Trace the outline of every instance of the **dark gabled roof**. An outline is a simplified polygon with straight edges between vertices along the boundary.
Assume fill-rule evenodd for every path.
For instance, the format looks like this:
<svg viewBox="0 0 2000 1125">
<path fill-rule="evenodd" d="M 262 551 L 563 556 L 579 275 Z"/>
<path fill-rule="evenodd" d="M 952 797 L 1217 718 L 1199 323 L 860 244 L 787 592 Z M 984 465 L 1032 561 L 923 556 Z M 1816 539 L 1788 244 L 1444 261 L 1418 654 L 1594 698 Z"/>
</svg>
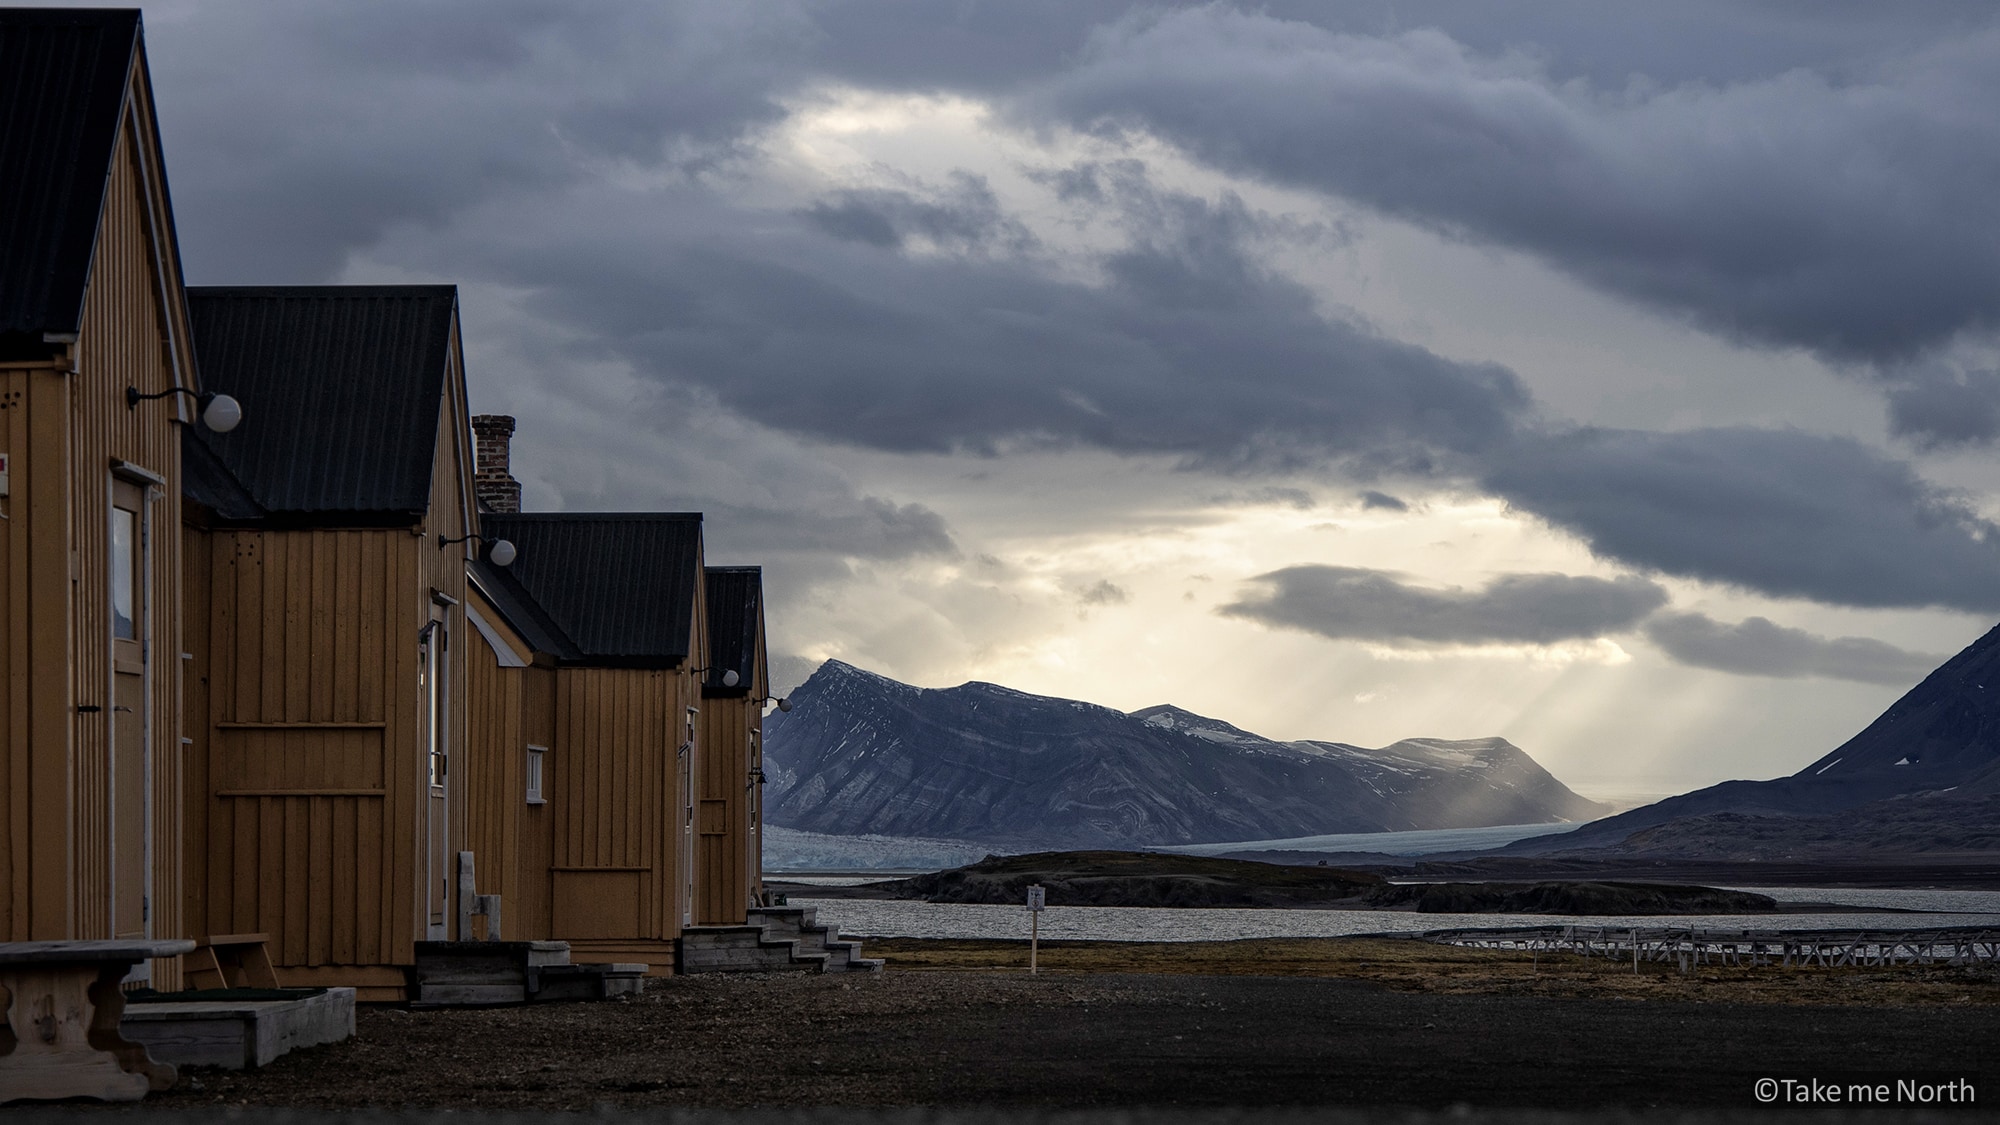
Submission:
<svg viewBox="0 0 2000 1125">
<path fill-rule="evenodd" d="M 181 482 L 183 499 L 206 509 L 216 517 L 228 521 L 255 521 L 268 515 L 196 434 L 193 427 L 181 426 L 180 433 L 182 455 Z"/>
<path fill-rule="evenodd" d="M 194 287 L 187 290 L 203 389 L 238 398 L 245 418 L 235 430 L 222 435 L 197 427 L 199 438 L 252 499 L 271 515 L 378 523 L 416 522 L 428 509 L 440 416 L 455 325 L 456 291 L 452 286 L 325 286 L 321 287 Z"/>
<path fill-rule="evenodd" d="M 702 564 L 701 517 L 699 513 L 539 514 L 487 514 L 480 516 L 484 536 L 511 540 L 518 558 L 506 569 L 479 563 L 475 572 L 480 585 L 525 639 L 561 662 L 652 667 L 674 666 L 689 657 Z"/>
<path fill-rule="evenodd" d="M 584 661 L 584 654 L 518 581 L 511 576 L 508 569 L 493 566 L 480 557 L 469 560 L 468 571 L 473 583 L 522 639 L 534 652 L 548 655 L 561 663 L 578 663 Z M 482 514 L 482 519 L 490 521 L 492 516 Z"/>
<path fill-rule="evenodd" d="M 142 37 L 137 10 L 68 10 L 0 9 L 0 354 L 25 355 L 48 351 L 45 335 L 78 333 L 128 77 Z"/>
<path fill-rule="evenodd" d="M 708 642 L 707 671 L 703 682 L 702 695 L 712 697 L 740 696 L 748 693 L 754 685 L 758 652 L 758 635 L 762 617 L 761 590 L 761 567 L 710 567 L 705 572 Z M 724 686 L 723 673 L 734 670 L 738 678 L 735 686 Z"/>
</svg>

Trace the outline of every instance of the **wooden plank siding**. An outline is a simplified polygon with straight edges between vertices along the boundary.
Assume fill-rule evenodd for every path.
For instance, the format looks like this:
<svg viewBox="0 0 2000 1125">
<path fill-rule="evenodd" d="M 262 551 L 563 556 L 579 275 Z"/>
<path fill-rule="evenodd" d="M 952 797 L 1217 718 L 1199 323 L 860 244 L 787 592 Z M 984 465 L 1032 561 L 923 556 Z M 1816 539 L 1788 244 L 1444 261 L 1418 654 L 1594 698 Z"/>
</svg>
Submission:
<svg viewBox="0 0 2000 1125">
<path fill-rule="evenodd" d="M 113 870 L 110 724 L 122 713 L 144 723 L 147 865 L 150 880 L 146 927 L 154 937 L 181 937 L 182 660 L 179 421 L 186 416 L 177 399 L 126 406 L 125 387 L 154 392 L 188 384 L 187 325 L 141 54 L 135 58 L 111 162 L 77 340 L 56 362 L 0 367 L 0 434 L 11 457 L 11 495 L 0 503 L 8 518 L 0 523 L 0 666 L 9 688 L 0 699 L 0 735 L 7 743 L 6 770 L 0 770 L 0 940 L 85 939 L 111 936 L 113 884 L 135 876 Z M 114 461 L 134 467 L 143 481 L 147 692 L 139 712 L 114 712 L 111 691 L 108 543 Z M 179 987 L 178 962 L 162 961 L 151 966 L 155 987 Z"/>
<path fill-rule="evenodd" d="M 680 751 L 686 739 L 687 709 L 699 705 L 698 684 L 688 669 L 635 669 L 562 666 L 553 673 L 554 735 L 547 771 L 549 825 L 547 930 L 538 935 L 569 941 L 582 958 L 647 962 L 656 976 L 671 973 L 687 894 L 681 884 L 682 817 L 687 795 L 681 788 Z M 698 773 L 701 748 L 698 732 L 690 752 Z"/>
<path fill-rule="evenodd" d="M 744 924 L 751 891 L 750 834 L 751 730 L 758 721 L 755 702 L 746 697 L 713 697 L 702 700 L 702 750 L 697 813 L 696 891 L 695 922 L 701 925 Z"/>
<path fill-rule="evenodd" d="M 393 680 L 414 672 L 414 661 L 397 650 L 415 647 L 418 538 L 405 529 L 299 530 L 221 529 L 207 533 L 206 590 L 188 599 L 209 603 L 207 722 L 195 750 L 205 759 L 192 773 L 204 783 L 204 816 L 190 824 L 190 851 L 201 858 L 205 876 L 189 907 L 200 906 L 199 933 L 269 932 L 273 961 L 282 966 L 390 964 L 407 929 L 396 925 L 407 882 L 384 857 L 395 852 L 384 841 L 413 803 L 409 794 L 397 800 L 398 767 L 418 755 L 414 692 L 401 692 Z M 394 713 L 391 701 L 408 694 L 407 713 Z M 315 603 L 331 607 L 330 615 L 311 612 Z"/>
<path fill-rule="evenodd" d="M 761 585 L 757 595 L 748 682 L 732 689 L 715 687 L 704 693 L 702 717 L 704 751 L 701 798 L 705 809 L 698 839 L 697 923 L 705 925 L 744 924 L 749 904 L 762 898 L 761 838 L 763 777 L 761 752 L 763 711 L 770 693 Z"/>
<path fill-rule="evenodd" d="M 424 938 L 429 765 L 422 732 L 418 638 L 440 597 L 445 603 L 448 761 L 465 764 L 467 655 L 478 637 L 462 611 L 467 591 L 461 545 L 440 550 L 437 542 L 464 534 L 472 516 L 463 378 L 455 332 L 437 438 L 429 511 L 416 527 L 222 527 L 199 533 L 201 561 L 188 569 L 203 585 L 188 601 L 206 604 L 202 733 L 196 740 L 201 813 L 190 818 L 187 853 L 200 872 L 188 899 L 198 933 L 268 932 L 272 958 L 290 982 L 356 985 L 368 999 L 397 999 L 402 977 L 388 970 L 414 963 L 414 944 Z M 468 768 L 448 769 L 451 851 L 462 849 Z"/>
<path fill-rule="evenodd" d="M 530 807 L 526 803 L 526 758 L 529 741 L 524 735 L 524 694 L 529 667 L 503 667 L 495 649 L 476 627 L 469 631 L 466 658 L 467 727 L 464 745 L 468 798 L 465 807 L 465 845 L 475 856 L 476 892 L 502 896 L 503 939 L 514 940 L 547 932 L 536 928 L 537 919 L 520 915 L 523 881 L 531 876 L 522 861 L 524 831 Z M 506 626 L 500 614 L 474 590 L 467 604 L 510 645 L 513 655 L 524 658 L 531 649 Z"/>
<path fill-rule="evenodd" d="M 665 670 L 582 668 L 559 668 L 556 678 L 556 750 L 553 764 L 552 936 L 561 939 L 665 939 L 678 932 L 673 882 L 677 858 L 672 838 L 677 819 L 678 731 L 668 720 L 677 697 L 674 674 Z"/>
<path fill-rule="evenodd" d="M 546 938 L 554 932 L 552 914 L 555 808 L 553 798 L 558 766 L 563 752 L 556 739 L 556 668 L 538 663 L 522 670 L 520 735 L 523 748 L 529 744 L 549 748 L 544 763 L 545 803 L 521 809 L 515 892 L 520 898 L 504 903 L 510 925 L 517 919 L 521 938 Z"/>
</svg>

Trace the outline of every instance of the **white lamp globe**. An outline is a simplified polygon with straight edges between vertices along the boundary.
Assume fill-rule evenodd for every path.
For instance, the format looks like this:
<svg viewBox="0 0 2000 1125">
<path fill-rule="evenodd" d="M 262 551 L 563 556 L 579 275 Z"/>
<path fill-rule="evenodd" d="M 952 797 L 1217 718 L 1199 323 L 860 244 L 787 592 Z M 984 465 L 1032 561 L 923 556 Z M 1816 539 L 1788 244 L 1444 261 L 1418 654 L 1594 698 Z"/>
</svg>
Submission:
<svg viewBox="0 0 2000 1125">
<path fill-rule="evenodd" d="M 216 394 L 208 402 L 202 414 L 202 420 L 208 428 L 217 433 L 225 433 L 234 429 L 242 420 L 242 410 L 240 404 L 231 396 L 224 394 Z"/>
<path fill-rule="evenodd" d="M 488 560 L 498 567 L 507 567 L 517 558 L 517 550 L 510 540 L 500 539 L 492 542 L 488 551 Z"/>
</svg>

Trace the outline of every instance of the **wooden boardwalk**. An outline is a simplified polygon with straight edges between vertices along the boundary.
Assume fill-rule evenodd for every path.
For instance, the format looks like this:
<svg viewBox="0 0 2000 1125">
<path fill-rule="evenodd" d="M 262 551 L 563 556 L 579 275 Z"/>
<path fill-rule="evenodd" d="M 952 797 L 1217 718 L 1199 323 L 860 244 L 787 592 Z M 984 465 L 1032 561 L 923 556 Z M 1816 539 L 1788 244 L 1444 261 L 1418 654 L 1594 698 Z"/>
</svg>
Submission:
<svg viewBox="0 0 2000 1125">
<path fill-rule="evenodd" d="M 1633 961 L 1678 963 L 1682 970 L 1705 965 L 1858 967 L 1912 965 L 1964 965 L 2000 963 L 2000 930 L 1984 928 L 1944 928 L 1909 930 L 1731 930 L 1676 928 L 1556 926 L 1548 927 L 1438 930 L 1423 933 L 1424 940 L 1464 947 L 1562 953 Z"/>
</svg>

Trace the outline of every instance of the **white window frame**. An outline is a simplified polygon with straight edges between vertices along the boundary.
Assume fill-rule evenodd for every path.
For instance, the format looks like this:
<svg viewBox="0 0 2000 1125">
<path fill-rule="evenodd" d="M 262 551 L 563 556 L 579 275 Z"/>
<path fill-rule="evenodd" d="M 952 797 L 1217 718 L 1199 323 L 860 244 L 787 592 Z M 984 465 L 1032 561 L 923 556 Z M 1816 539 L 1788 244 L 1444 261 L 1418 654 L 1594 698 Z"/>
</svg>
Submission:
<svg viewBox="0 0 2000 1125">
<path fill-rule="evenodd" d="M 526 748 L 525 772 L 526 784 L 526 803 L 532 805 L 546 805 L 546 763 L 548 747 L 530 744 Z"/>
</svg>

